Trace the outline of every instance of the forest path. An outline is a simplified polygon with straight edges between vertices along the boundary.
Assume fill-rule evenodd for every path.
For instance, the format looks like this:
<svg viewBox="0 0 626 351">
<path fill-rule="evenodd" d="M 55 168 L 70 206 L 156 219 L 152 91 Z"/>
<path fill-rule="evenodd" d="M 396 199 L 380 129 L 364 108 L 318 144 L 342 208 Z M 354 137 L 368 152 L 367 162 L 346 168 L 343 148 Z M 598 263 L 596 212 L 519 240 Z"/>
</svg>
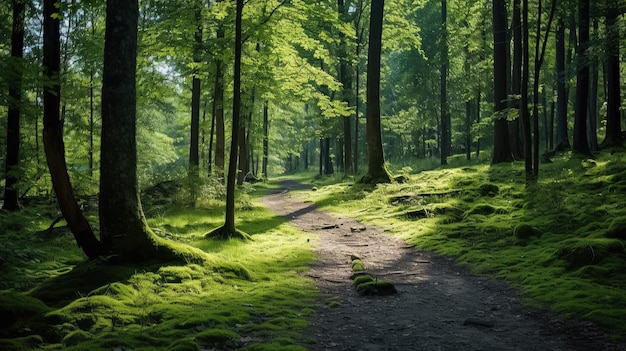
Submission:
<svg viewBox="0 0 626 351">
<path fill-rule="evenodd" d="M 453 260 L 433 253 L 418 250 L 372 226 L 366 227 L 351 218 L 337 218 L 316 209 L 314 204 L 292 195 L 289 190 L 311 188 L 290 180 L 281 180 L 281 190 L 267 196 L 261 201 L 274 212 L 286 217 L 297 228 L 318 236 L 316 251 L 318 259 L 305 274 L 314 280 L 323 297 L 318 303 L 317 312 L 310 319 L 310 325 L 304 334 L 304 346 L 311 350 L 500 350 L 626 350 L 624 346 L 611 343 L 602 332 L 589 323 L 576 320 L 564 320 L 544 311 L 532 311 L 521 307 L 518 292 L 504 283 L 470 275 L 466 269 L 455 265 Z M 362 297 L 355 290 L 349 277 L 352 273 L 351 254 L 362 258 L 367 272 L 378 278 L 393 282 L 397 290 L 397 295 Z M 336 308 L 328 305 L 333 301 L 340 303 Z"/>
</svg>

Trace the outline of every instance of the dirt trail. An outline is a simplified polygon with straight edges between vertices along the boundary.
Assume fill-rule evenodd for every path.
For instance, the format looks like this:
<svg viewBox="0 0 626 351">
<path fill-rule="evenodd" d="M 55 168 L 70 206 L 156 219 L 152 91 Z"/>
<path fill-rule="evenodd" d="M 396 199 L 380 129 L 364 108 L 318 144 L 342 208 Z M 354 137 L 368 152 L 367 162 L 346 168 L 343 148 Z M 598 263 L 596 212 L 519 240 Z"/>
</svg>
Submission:
<svg viewBox="0 0 626 351">
<path fill-rule="evenodd" d="M 319 259 L 306 274 L 313 279 L 324 298 L 304 335 L 305 347 L 312 350 L 507 350 L 626 350 L 626 346 L 611 343 L 603 332 L 589 323 L 576 320 L 563 320 L 544 311 L 531 311 L 520 307 L 518 292 L 502 282 L 496 282 L 470 275 L 466 269 L 454 265 L 454 260 L 431 253 L 417 250 L 372 226 L 366 227 L 350 218 L 336 218 L 316 209 L 314 205 L 291 195 L 287 190 L 309 188 L 285 179 L 282 183 L 283 189 L 265 198 L 263 202 L 273 211 L 288 218 L 293 225 L 319 237 L 316 248 Z M 360 256 L 369 273 L 378 278 L 394 282 L 398 293 L 390 296 L 362 297 L 355 291 L 349 278 L 352 274 L 350 255 Z M 339 307 L 329 307 L 330 301 L 338 301 Z"/>
</svg>

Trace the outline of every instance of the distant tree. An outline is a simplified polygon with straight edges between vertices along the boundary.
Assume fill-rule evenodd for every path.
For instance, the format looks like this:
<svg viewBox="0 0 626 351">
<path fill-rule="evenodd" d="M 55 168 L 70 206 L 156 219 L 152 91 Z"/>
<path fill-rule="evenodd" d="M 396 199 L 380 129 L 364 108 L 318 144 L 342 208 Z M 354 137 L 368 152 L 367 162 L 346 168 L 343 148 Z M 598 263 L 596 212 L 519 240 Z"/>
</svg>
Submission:
<svg viewBox="0 0 626 351">
<path fill-rule="evenodd" d="M 494 44 L 494 112 L 495 116 L 494 125 L 494 148 L 492 162 L 494 164 L 502 162 L 511 162 L 513 159 L 510 149 L 508 134 L 508 124 L 506 116 L 507 98 L 507 52 L 508 48 L 507 43 L 507 21 L 506 0 L 493 0 L 493 22 Z"/>
<path fill-rule="evenodd" d="M 56 0 L 44 0 L 43 16 L 43 63 L 45 84 L 43 95 L 44 109 L 43 126 L 43 137 L 47 161 L 55 193 L 62 213 L 67 223 L 78 244 L 89 258 L 97 258 L 102 252 L 100 243 L 96 238 L 90 225 L 84 216 L 77 203 L 67 170 L 65 155 L 65 147 L 63 137 L 63 126 L 60 113 L 60 79 L 59 75 L 60 69 L 60 32 L 59 27 L 60 11 Z"/>
<path fill-rule="evenodd" d="M 25 4 L 23 0 L 12 0 L 12 23 L 11 46 L 11 55 L 13 67 L 9 82 L 9 97 L 7 127 L 6 152 L 5 169 L 6 173 L 3 209 L 9 211 L 14 211 L 19 209 L 19 196 L 16 186 L 18 181 L 17 172 L 17 167 L 19 162 L 20 140 L 20 120 L 22 96 L 23 54 L 24 38 Z"/>
<path fill-rule="evenodd" d="M 115 255 L 118 260 L 126 262 L 151 260 L 161 258 L 168 259 L 173 257 L 171 249 L 163 245 L 148 226 L 140 202 L 137 179 L 136 114 L 136 77 L 138 0 L 107 0 L 102 97 L 102 120 L 99 212 L 101 241 L 107 254 Z"/>
<path fill-rule="evenodd" d="M 608 146 L 621 145 L 622 141 L 620 105 L 621 105 L 620 88 L 620 30 L 618 26 L 619 6 L 619 0 L 607 0 L 607 5 L 605 9 L 607 50 L 608 52 L 606 65 L 607 95 L 607 105 L 606 136 L 601 146 Z"/>
<path fill-rule="evenodd" d="M 588 58 L 586 54 L 589 41 L 589 26 L 590 22 L 589 17 L 589 0 L 578 0 L 579 40 L 577 48 L 577 78 L 573 143 L 573 150 L 578 153 L 585 154 L 590 154 L 590 150 L 587 137 L 587 115 L 588 101 L 589 79 L 589 65 Z"/>
<path fill-rule="evenodd" d="M 385 166 L 382 143 L 382 135 L 380 113 L 380 74 L 381 52 L 383 22 L 384 0 L 372 0 L 371 9 L 367 73 L 366 134 L 368 157 L 368 172 L 361 180 L 361 182 L 370 184 L 385 183 L 391 182 L 391 176 Z"/>
</svg>

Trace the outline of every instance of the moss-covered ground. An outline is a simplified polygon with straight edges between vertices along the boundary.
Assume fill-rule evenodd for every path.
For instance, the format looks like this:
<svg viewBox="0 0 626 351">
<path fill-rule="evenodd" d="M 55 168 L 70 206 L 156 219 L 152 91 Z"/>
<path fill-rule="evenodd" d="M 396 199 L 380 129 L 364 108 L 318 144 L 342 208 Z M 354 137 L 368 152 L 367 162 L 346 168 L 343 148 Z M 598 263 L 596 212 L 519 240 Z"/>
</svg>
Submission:
<svg viewBox="0 0 626 351">
<path fill-rule="evenodd" d="M 509 281 L 523 292 L 526 304 L 536 307 L 548 307 L 558 314 L 585 318 L 610 329 L 615 336 L 626 335 L 626 156 L 622 153 L 602 153 L 591 159 L 566 154 L 554 158 L 553 163 L 541 165 L 538 183 L 525 186 L 523 163 L 511 163 L 494 165 L 478 162 L 456 166 L 453 159 L 450 166 L 413 174 L 404 169 L 404 182 L 372 187 L 341 179 L 313 178 L 313 191 L 302 192 L 320 208 L 377 225 L 421 248 L 458 258 L 459 263 L 470 267 L 474 273 Z"/>
<path fill-rule="evenodd" d="M 237 227 L 253 236 L 251 241 L 230 240 L 226 241 L 204 239 L 205 233 L 223 224 L 223 208 L 215 203 L 195 209 L 175 204 L 146 210 L 150 224 L 157 234 L 180 245 L 187 245 L 206 252 L 205 264 L 145 264 L 141 266 L 110 265 L 102 262 L 87 262 L 68 232 L 63 229 L 45 230 L 57 215 L 54 202 L 30 203 L 22 212 L 1 214 L 0 278 L 0 349 L 9 351 L 35 349 L 60 350 L 190 350 L 213 349 L 278 350 L 303 350 L 296 344 L 301 331 L 306 325 L 306 317 L 312 313 L 315 290 L 311 282 L 300 275 L 315 258 L 311 249 L 314 239 L 256 204 L 252 194 L 237 211 Z M 257 195 L 262 195 L 265 185 L 258 185 Z"/>
</svg>

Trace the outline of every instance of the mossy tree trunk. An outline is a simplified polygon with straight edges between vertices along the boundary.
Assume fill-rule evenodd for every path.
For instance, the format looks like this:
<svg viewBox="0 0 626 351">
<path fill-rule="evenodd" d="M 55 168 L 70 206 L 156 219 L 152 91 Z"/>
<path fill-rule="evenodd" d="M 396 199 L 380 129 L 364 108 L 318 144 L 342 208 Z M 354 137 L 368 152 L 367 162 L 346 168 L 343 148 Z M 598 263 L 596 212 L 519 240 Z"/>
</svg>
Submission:
<svg viewBox="0 0 626 351">
<path fill-rule="evenodd" d="M 169 249 L 158 250 L 157 238 L 147 225 L 140 202 L 137 181 L 136 128 L 136 60 L 137 38 L 138 4 L 137 0 L 107 0 L 102 99 L 101 173 L 100 182 L 100 220 L 101 240 L 107 253 L 114 255 L 122 262 L 139 261 L 173 257 Z"/>
<path fill-rule="evenodd" d="M 16 173 L 19 161 L 20 135 L 21 94 L 22 86 L 23 60 L 25 3 L 20 0 L 12 0 L 12 17 L 11 56 L 14 65 L 12 70 L 13 74 L 9 80 L 9 97 L 7 125 L 6 153 L 5 166 L 6 173 L 3 209 L 9 211 L 15 211 L 19 209 L 19 196 L 16 187 L 18 180 Z"/>
<path fill-rule="evenodd" d="M 44 54 L 43 63 L 46 82 L 43 94 L 44 107 L 43 128 L 43 138 L 46 156 L 54 190 L 57 198 L 60 209 L 67 223 L 79 246 L 90 259 L 96 258 L 102 253 L 100 243 L 96 238 L 90 225 L 81 211 L 76 200 L 67 170 L 63 137 L 63 127 L 60 114 L 60 51 L 59 10 L 55 0 L 44 0 L 44 41 L 43 48 Z"/>
<path fill-rule="evenodd" d="M 372 0 L 371 11 L 368 55 L 366 105 L 366 137 L 368 156 L 368 172 L 361 180 L 362 183 L 374 184 L 391 182 L 391 176 L 385 166 L 382 143 L 382 135 L 380 115 L 380 74 L 381 52 L 383 20 L 384 8 L 384 0 Z"/>
</svg>

